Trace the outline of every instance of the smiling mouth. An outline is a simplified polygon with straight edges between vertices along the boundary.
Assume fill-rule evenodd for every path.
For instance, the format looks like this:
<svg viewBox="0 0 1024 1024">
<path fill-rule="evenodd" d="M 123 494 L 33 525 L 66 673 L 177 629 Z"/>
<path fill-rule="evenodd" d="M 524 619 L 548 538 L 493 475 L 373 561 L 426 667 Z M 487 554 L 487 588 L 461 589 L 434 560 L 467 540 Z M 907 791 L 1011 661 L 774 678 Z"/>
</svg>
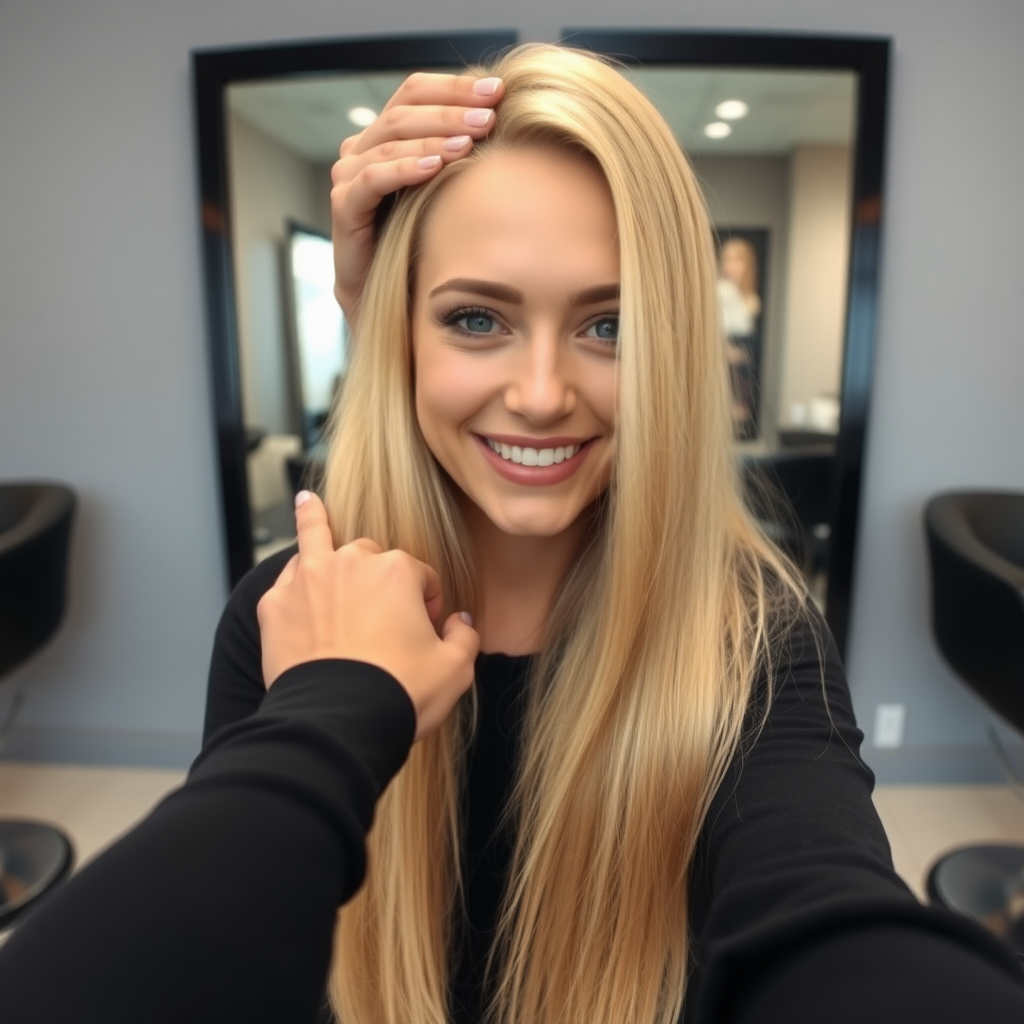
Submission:
<svg viewBox="0 0 1024 1024">
<path fill-rule="evenodd" d="M 544 467 L 562 463 L 571 459 L 583 448 L 584 444 L 578 444 L 548 448 L 540 448 L 513 446 L 494 441 L 489 438 L 483 438 L 487 446 L 504 460 L 518 465 Z"/>
</svg>

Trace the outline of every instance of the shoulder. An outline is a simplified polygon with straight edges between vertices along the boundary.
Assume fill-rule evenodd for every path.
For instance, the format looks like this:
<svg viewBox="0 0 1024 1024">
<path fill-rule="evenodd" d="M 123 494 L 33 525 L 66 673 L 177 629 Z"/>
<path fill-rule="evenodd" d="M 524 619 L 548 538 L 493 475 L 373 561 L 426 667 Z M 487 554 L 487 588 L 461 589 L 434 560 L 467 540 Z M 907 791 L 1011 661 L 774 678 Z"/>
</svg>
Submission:
<svg viewBox="0 0 1024 1024">
<path fill-rule="evenodd" d="M 262 652 L 257 614 L 258 601 L 273 585 L 282 570 L 297 549 L 293 546 L 259 563 L 244 576 L 231 593 L 218 623 L 210 665 L 204 732 L 204 744 L 220 727 L 251 714 L 259 705 L 265 692 L 262 676 Z"/>
<path fill-rule="evenodd" d="M 297 545 L 291 545 L 256 564 L 239 582 L 231 593 L 226 607 L 248 607 L 255 608 L 263 594 L 272 587 L 280 574 L 289 561 L 297 552 Z"/>
<path fill-rule="evenodd" d="M 812 716 L 829 723 L 829 730 L 855 728 L 852 706 L 844 667 L 834 639 L 822 613 L 808 600 L 802 607 L 793 609 L 777 622 L 766 646 L 753 696 L 754 707 L 763 711 L 765 697 L 770 701 L 769 720 L 791 711 L 798 705 L 803 705 Z"/>
<path fill-rule="evenodd" d="M 293 545 L 288 548 L 278 552 L 257 564 L 240 580 L 231 593 L 223 611 L 218 629 L 218 637 L 226 631 L 241 629 L 248 631 L 257 628 L 256 609 L 261 598 L 273 585 L 291 557 L 297 553 L 297 546 Z"/>
</svg>

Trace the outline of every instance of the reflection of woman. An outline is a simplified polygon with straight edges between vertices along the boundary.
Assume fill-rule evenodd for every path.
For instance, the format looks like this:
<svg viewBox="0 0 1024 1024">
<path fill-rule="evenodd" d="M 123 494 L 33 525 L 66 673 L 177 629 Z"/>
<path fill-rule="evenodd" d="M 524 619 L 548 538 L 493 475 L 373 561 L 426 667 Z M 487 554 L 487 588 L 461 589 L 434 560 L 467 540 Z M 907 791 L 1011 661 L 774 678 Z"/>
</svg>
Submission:
<svg viewBox="0 0 1024 1024">
<path fill-rule="evenodd" d="M 732 398 L 731 415 L 737 439 L 756 437 L 757 371 L 750 348 L 761 310 L 761 302 L 758 292 L 757 255 L 752 244 L 745 238 L 735 236 L 725 240 L 721 246 L 719 262 L 718 297 L 723 330 L 726 337 L 726 352 Z"/>
<path fill-rule="evenodd" d="M 759 296 L 757 254 L 749 240 L 738 236 L 734 236 L 724 241 L 721 248 L 721 267 L 722 277 L 734 285 L 751 320 L 754 321 L 760 315 L 761 301 Z"/>
<path fill-rule="evenodd" d="M 922 909 L 893 874 L 835 649 L 791 569 L 758 534 L 737 497 L 719 345 L 714 256 L 701 197 L 665 123 L 618 74 L 591 58 L 541 46 L 514 51 L 494 68 L 506 88 L 489 141 L 397 199 L 360 292 L 359 259 L 339 271 L 339 296 L 359 299 L 354 357 L 333 429 L 324 492 L 338 554 L 276 556 L 254 569 L 233 595 L 217 633 L 207 717 L 207 758 L 239 734 L 263 736 L 264 686 L 279 671 L 313 763 L 332 740 L 318 731 L 318 704 L 334 685 L 366 704 L 382 699 L 345 657 L 381 665 L 397 678 L 416 671 L 416 658 L 386 664 L 341 617 L 325 623 L 279 664 L 274 628 L 304 636 L 325 605 L 356 586 L 360 604 L 386 605 L 403 627 L 421 613 L 343 575 L 360 536 L 408 554 L 372 555 L 409 570 L 409 556 L 438 569 L 437 587 L 424 569 L 424 597 L 446 632 L 460 627 L 448 613 L 469 608 L 481 638 L 475 697 L 414 750 L 379 804 L 364 887 L 342 911 L 334 945 L 331 998 L 346 1024 L 471 1021 L 535 1024 L 671 1024 L 686 1006 L 687 1021 L 906 1020 L 906 1006 L 928 1020 L 958 1020 L 965 992 L 978 1019 L 1012 1018 L 1024 1005 L 1024 989 L 1012 958 L 976 929 Z M 352 887 L 329 857 L 299 840 L 290 863 L 279 862 L 238 913 L 239 953 L 225 933 L 190 929 L 194 969 L 175 979 L 194 1000 L 230 1020 L 233 985 L 274 992 L 293 973 L 305 1008 L 328 946 L 318 930 L 295 925 L 296 903 L 322 921 L 324 885 L 340 900 Z M 342 161 L 334 211 L 341 240 L 374 203 L 366 181 L 421 172 L 389 166 L 379 144 L 428 148 L 457 82 L 419 79 L 402 95 L 417 97 Z M 289 774 L 275 775 L 265 828 L 278 839 L 285 808 L 316 814 L 326 795 L 296 744 Z M 351 777 L 362 811 L 402 750 L 383 730 L 381 717 Z M 219 852 L 207 888 L 265 866 L 258 841 Z M 291 734 L 289 725 L 245 763 L 252 784 Z M 343 820 L 337 832 L 357 835 L 366 813 Z M 412 731 L 396 708 L 395 731 Z M 378 619 L 370 632 L 386 647 Z"/>
</svg>

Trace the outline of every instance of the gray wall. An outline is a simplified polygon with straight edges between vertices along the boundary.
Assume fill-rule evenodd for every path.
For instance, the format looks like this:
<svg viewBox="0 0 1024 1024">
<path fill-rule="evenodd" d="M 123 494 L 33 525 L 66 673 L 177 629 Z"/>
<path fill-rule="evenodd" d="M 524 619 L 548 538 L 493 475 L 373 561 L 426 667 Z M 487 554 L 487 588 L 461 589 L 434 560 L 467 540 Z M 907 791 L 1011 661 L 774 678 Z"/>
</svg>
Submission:
<svg viewBox="0 0 1024 1024">
<path fill-rule="evenodd" d="M 918 513 L 928 494 L 953 485 L 1024 485 L 1024 347 L 1020 323 L 1020 238 L 1024 236 L 1024 139 L 1002 99 L 1024 95 L 1024 6 L 1014 0 L 776 0 L 770 5 L 747 0 L 636 0 L 627 7 L 594 0 L 526 0 L 514 9 L 496 0 L 381 1 L 343 6 L 326 0 L 187 0 L 159 5 L 122 0 L 39 0 L 0 8 L 0 477 L 51 476 L 69 480 L 81 493 L 69 619 L 60 639 L 25 672 L 31 689 L 13 754 L 158 764 L 181 763 L 195 748 L 202 715 L 205 665 L 217 615 L 226 595 L 203 320 L 188 53 L 191 48 L 287 38 L 515 26 L 524 38 L 554 39 L 562 25 L 654 25 L 889 34 L 896 39 L 882 307 L 849 664 L 857 709 L 865 722 L 882 700 L 908 704 L 908 746 L 896 755 L 870 757 L 886 778 L 975 779 L 990 771 L 981 731 L 987 715 L 952 679 L 934 652 L 926 629 L 927 579 Z"/>
</svg>

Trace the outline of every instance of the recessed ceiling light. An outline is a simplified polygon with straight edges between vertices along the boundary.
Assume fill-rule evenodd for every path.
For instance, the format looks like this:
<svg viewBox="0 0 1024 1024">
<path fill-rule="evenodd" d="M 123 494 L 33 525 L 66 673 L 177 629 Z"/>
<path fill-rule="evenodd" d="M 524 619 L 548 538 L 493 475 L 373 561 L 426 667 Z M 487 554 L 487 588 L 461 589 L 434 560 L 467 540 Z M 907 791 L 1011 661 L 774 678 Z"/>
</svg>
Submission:
<svg viewBox="0 0 1024 1024">
<path fill-rule="evenodd" d="M 707 124 L 704 129 L 704 133 L 708 138 L 715 139 L 723 139 L 729 136 L 732 132 L 732 126 L 723 121 L 718 121 Z"/>
<path fill-rule="evenodd" d="M 715 108 L 715 113 L 717 117 L 726 120 L 737 120 L 746 116 L 749 111 L 749 107 L 744 101 L 733 99 L 721 102 Z"/>
<path fill-rule="evenodd" d="M 375 121 L 378 115 L 373 109 L 366 107 L 354 107 L 348 111 L 348 117 L 351 122 L 360 127 L 367 127 Z"/>
</svg>

